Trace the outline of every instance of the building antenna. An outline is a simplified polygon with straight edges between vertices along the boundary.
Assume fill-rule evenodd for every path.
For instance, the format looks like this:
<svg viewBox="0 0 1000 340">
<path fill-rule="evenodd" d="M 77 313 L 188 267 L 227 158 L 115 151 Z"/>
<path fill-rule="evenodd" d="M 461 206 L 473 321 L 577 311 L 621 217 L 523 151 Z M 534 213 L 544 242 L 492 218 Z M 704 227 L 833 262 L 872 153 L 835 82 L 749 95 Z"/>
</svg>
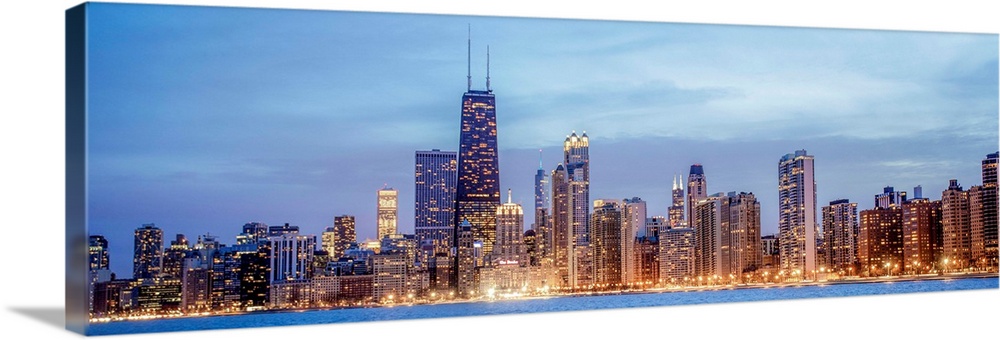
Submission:
<svg viewBox="0 0 1000 340">
<path fill-rule="evenodd" d="M 467 52 L 467 91 L 471 91 L 471 24 L 469 24 L 468 29 Z"/>
<path fill-rule="evenodd" d="M 486 87 L 488 92 L 492 92 L 492 90 L 490 84 L 490 60 L 489 45 L 487 45 L 487 70 L 486 83 Z"/>
<path fill-rule="evenodd" d="M 542 154 L 542 149 L 539 149 L 539 168 L 540 170 L 543 169 Z"/>
</svg>

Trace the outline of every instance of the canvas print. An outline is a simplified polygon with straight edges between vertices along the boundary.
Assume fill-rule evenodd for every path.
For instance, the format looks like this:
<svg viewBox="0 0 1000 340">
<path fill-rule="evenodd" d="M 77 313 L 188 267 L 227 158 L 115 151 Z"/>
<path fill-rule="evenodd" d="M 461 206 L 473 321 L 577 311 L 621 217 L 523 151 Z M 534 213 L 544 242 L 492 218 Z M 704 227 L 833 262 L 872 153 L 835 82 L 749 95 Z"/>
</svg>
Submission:
<svg viewBox="0 0 1000 340">
<path fill-rule="evenodd" d="M 73 329 L 91 335 L 679 305 L 997 288 L 998 35 L 891 31 L 213 7 L 87 3 L 67 10 L 67 317 Z"/>
</svg>

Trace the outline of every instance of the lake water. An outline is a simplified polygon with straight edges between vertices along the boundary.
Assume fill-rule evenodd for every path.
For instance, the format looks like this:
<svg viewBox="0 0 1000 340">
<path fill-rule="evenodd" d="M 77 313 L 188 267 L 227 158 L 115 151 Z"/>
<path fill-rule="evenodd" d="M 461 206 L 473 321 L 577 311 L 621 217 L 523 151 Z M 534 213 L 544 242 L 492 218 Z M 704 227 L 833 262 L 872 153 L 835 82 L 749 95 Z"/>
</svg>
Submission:
<svg viewBox="0 0 1000 340">
<path fill-rule="evenodd" d="M 907 281 L 884 283 L 843 283 L 814 286 L 780 287 L 702 291 L 563 297 L 536 299 L 406 306 L 307 311 L 303 312 L 274 312 L 219 316 L 128 321 L 92 324 L 87 334 L 100 335 L 178 331 L 315 324 L 466 316 L 537 312 L 553 312 L 617 308 L 663 306 L 811 298 L 909 293 L 980 289 L 997 289 L 1000 282 L 995 278 L 970 278 L 943 280 Z"/>
</svg>

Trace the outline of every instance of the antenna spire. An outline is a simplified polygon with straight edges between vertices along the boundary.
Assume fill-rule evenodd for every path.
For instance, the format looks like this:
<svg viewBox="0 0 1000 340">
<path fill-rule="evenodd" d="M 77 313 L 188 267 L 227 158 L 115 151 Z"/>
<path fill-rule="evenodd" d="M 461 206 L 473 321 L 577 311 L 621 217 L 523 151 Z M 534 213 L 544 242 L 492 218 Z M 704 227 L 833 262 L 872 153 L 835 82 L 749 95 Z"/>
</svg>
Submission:
<svg viewBox="0 0 1000 340">
<path fill-rule="evenodd" d="M 469 24 L 468 27 L 467 53 L 467 91 L 471 91 L 471 24 Z"/>
<path fill-rule="evenodd" d="M 511 190 L 509 187 L 508 192 L 508 202 L 506 203 L 511 204 L 512 204 L 512 199 Z"/>
<path fill-rule="evenodd" d="M 540 170 L 543 169 L 542 154 L 542 149 L 539 149 L 539 168 Z"/>
<path fill-rule="evenodd" d="M 486 87 L 488 92 L 492 92 L 492 90 L 490 84 L 490 60 L 489 45 L 487 45 L 487 66 Z"/>
</svg>

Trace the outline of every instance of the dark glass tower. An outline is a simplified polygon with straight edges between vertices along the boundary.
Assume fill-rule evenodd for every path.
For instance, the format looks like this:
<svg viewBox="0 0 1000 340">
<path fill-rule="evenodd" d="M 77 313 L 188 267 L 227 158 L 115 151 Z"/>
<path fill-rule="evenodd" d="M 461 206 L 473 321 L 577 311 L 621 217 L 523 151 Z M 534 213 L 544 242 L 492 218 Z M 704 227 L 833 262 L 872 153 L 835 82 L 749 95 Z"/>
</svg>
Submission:
<svg viewBox="0 0 1000 340">
<path fill-rule="evenodd" d="M 496 236 L 496 213 L 501 201 L 500 193 L 495 102 L 495 97 L 490 87 L 489 78 L 489 56 L 487 52 L 487 85 L 485 91 L 471 89 L 471 74 L 467 91 L 462 98 L 460 142 L 458 157 L 458 170 L 455 211 L 455 226 L 459 225 L 466 221 L 470 224 L 473 245 L 481 241 L 482 247 L 480 254 L 492 254 Z M 459 239 L 459 230 L 455 229 L 454 241 Z M 476 265 L 483 265 L 483 259 L 475 259 Z M 457 249 L 456 254 L 463 255 L 462 249 Z M 456 259 L 455 267 L 458 269 L 460 260 Z M 458 281 L 460 287 L 465 285 Z"/>
</svg>

